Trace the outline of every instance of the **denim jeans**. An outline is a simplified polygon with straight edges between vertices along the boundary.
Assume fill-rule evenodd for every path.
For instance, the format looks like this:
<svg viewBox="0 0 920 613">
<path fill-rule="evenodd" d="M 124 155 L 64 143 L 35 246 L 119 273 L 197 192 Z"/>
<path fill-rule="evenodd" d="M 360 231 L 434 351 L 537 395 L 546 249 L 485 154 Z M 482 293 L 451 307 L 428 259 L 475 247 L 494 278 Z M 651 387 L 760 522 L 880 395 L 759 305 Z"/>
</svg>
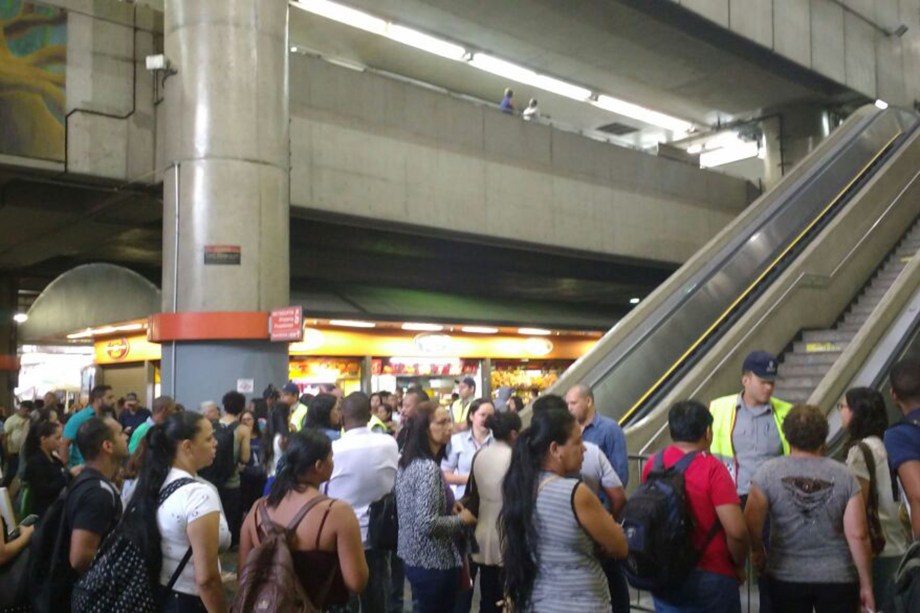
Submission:
<svg viewBox="0 0 920 613">
<path fill-rule="evenodd" d="M 429 569 L 405 565 L 405 574 L 411 585 L 413 597 L 413 613 L 445 613 L 453 610 L 455 605 L 458 593 L 460 576 L 460 567 L 447 570 Z"/>
<path fill-rule="evenodd" d="M 741 613 L 741 606 L 739 586 L 734 578 L 729 576 L 696 569 L 690 575 L 680 586 L 665 593 L 653 594 L 656 613 Z"/>
</svg>

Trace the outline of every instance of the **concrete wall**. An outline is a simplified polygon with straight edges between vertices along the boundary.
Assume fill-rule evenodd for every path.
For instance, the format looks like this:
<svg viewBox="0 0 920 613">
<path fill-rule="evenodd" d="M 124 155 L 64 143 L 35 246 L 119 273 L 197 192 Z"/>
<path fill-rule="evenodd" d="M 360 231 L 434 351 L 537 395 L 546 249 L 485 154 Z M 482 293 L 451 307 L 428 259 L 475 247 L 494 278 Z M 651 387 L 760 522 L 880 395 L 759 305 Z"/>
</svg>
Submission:
<svg viewBox="0 0 920 613">
<path fill-rule="evenodd" d="M 65 168 L 67 172 L 110 179 L 153 183 L 156 145 L 156 108 L 154 102 L 154 76 L 145 69 L 145 56 L 155 53 L 162 26 L 162 14 L 145 7 L 108 0 L 42 0 L 47 3 L 67 10 L 66 128 L 67 140 Z"/>
<path fill-rule="evenodd" d="M 751 196 L 746 182 L 672 161 L 602 143 L 542 125 L 527 123 L 489 108 L 375 74 L 359 72 L 297 54 L 291 58 L 291 206 L 500 238 L 511 238 L 546 245 L 682 263 L 748 204 Z"/>
<path fill-rule="evenodd" d="M 872 98 L 879 98 L 896 105 L 909 107 L 920 98 L 920 0 L 671 0 L 797 63 Z M 905 24 L 909 30 L 901 37 L 886 34 Z"/>
</svg>

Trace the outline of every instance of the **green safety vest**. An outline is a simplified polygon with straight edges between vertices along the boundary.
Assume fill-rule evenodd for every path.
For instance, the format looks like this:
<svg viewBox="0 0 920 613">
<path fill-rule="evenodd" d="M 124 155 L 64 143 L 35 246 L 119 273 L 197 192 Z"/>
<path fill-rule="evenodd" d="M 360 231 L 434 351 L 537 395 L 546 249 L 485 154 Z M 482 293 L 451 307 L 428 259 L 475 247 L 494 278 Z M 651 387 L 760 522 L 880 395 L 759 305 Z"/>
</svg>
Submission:
<svg viewBox="0 0 920 613">
<path fill-rule="evenodd" d="M 736 483 L 738 470 L 732 438 L 738 407 L 738 394 L 719 398 L 712 401 L 709 408 L 713 418 L 712 430 L 713 438 L 710 448 L 710 453 L 721 461 L 729 471 Z M 792 408 L 793 404 L 771 397 L 772 412 L 782 444 L 784 455 L 788 455 L 791 450 L 782 428 L 782 424 L 786 416 Z"/>
</svg>

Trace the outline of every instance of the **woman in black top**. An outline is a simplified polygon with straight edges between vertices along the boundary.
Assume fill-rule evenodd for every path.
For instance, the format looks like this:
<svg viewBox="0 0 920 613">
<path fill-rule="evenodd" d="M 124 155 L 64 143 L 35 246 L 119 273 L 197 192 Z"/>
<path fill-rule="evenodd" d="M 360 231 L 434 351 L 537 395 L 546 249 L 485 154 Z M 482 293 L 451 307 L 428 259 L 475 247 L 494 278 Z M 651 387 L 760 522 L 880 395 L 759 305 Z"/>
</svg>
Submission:
<svg viewBox="0 0 920 613">
<path fill-rule="evenodd" d="M 31 512 L 41 517 L 54 501 L 73 476 L 57 455 L 57 450 L 61 443 L 62 429 L 60 422 L 43 421 L 32 426 L 25 441 L 25 455 L 26 459 L 25 480 L 28 484 L 31 497 Z"/>
</svg>

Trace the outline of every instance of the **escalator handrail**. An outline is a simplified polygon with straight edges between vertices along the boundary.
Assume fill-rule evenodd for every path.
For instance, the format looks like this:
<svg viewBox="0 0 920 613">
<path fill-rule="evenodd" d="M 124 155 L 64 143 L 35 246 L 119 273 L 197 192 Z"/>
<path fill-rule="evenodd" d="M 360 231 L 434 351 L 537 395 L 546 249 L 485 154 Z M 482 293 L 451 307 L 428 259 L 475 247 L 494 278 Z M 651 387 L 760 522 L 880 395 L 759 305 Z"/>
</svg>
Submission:
<svg viewBox="0 0 920 613">
<path fill-rule="evenodd" d="M 644 404 L 686 361 L 700 345 L 706 341 L 719 326 L 728 318 L 738 305 L 755 291 L 767 276 L 777 268 L 779 264 L 832 209 L 848 194 L 855 184 L 865 177 L 868 172 L 904 133 L 899 130 L 856 174 L 838 193 L 799 233 L 712 323 L 689 347 L 618 420 L 621 426 L 626 425 L 632 417 Z"/>
</svg>

